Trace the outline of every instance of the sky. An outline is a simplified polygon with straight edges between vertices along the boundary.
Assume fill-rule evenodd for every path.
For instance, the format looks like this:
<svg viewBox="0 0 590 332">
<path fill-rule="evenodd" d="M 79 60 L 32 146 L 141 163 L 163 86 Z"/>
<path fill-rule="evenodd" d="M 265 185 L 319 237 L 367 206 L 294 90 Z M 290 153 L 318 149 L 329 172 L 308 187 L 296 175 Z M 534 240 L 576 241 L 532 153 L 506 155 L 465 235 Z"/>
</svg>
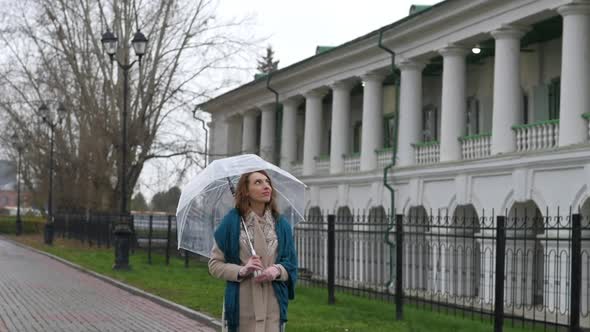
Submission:
<svg viewBox="0 0 590 332">
<path fill-rule="evenodd" d="M 256 23 L 256 28 L 259 36 L 268 36 L 268 44 L 272 45 L 275 50 L 276 58 L 280 60 L 279 69 L 314 55 L 316 45 L 329 46 L 336 46 L 396 21 L 408 15 L 411 4 L 428 5 L 436 4 L 439 0 L 367 0 L 361 1 L 339 0 L 299 0 L 295 1 L 277 0 L 219 0 L 219 15 L 227 17 L 240 17 L 246 15 L 252 15 Z"/>
<path fill-rule="evenodd" d="M 253 35 L 263 39 L 260 55 L 264 55 L 264 47 L 271 45 L 275 51 L 275 60 L 279 59 L 279 70 L 314 55 L 316 46 L 336 46 L 366 34 L 381 27 L 392 23 L 408 15 L 411 4 L 426 5 L 436 4 L 439 0 L 366 0 L 362 1 L 338 0 L 299 0 L 295 1 L 277 0 L 218 0 L 217 16 L 221 19 L 252 17 L 252 24 L 244 31 L 244 35 Z M 166 190 L 173 185 L 170 181 L 170 165 L 159 162 L 146 164 L 140 182 L 139 190 L 149 199 L 158 191 Z M 252 79 L 254 72 L 244 75 L 241 84 L 245 84 Z M 230 86 L 225 91 L 238 87 Z M 235 75 L 235 72 L 228 72 L 228 75 Z"/>
</svg>

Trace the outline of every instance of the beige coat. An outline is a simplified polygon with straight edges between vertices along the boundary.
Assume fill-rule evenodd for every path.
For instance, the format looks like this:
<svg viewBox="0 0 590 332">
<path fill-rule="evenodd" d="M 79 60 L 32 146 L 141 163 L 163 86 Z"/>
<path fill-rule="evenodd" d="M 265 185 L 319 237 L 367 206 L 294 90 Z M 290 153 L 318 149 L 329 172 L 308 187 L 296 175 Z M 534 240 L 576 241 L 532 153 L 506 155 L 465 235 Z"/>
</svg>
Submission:
<svg viewBox="0 0 590 332">
<path fill-rule="evenodd" d="M 241 282 L 239 297 L 240 301 L 239 332 L 279 332 L 280 316 L 279 306 L 271 282 L 257 283 L 250 277 L 239 279 L 238 274 L 241 266 L 245 265 L 251 255 L 251 251 L 244 230 L 242 226 L 240 240 L 240 257 L 241 265 L 226 263 L 223 252 L 215 244 L 209 263 L 209 271 L 213 276 L 224 280 Z M 277 239 L 272 216 L 267 212 L 265 218 L 261 218 L 252 213 L 245 219 L 257 254 L 261 257 L 262 262 L 265 267 L 273 265 L 276 261 L 277 249 L 276 243 Z M 279 279 L 285 282 L 288 278 L 288 274 L 284 267 L 277 265 L 281 271 Z M 224 320 L 223 332 L 227 330 Z"/>
</svg>

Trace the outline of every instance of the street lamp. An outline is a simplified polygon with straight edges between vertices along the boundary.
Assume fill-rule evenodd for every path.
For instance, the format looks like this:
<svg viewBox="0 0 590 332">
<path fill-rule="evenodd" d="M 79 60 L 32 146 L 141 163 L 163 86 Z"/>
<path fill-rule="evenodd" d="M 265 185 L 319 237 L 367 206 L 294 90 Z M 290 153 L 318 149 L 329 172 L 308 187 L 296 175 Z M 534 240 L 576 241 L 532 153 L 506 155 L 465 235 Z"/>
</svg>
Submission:
<svg viewBox="0 0 590 332">
<path fill-rule="evenodd" d="M 57 119 L 44 102 L 39 108 L 39 114 L 44 122 L 50 127 L 50 142 L 49 165 L 49 175 L 48 206 L 47 221 L 45 227 L 44 240 L 47 245 L 52 245 L 53 241 L 54 228 L 53 211 L 53 161 L 54 139 L 54 132 L 56 127 L 62 122 L 66 112 L 64 105 L 60 103 L 57 109 Z"/>
<path fill-rule="evenodd" d="M 206 122 L 202 119 L 196 116 L 196 113 L 197 109 L 195 108 L 192 112 L 195 119 L 201 122 L 203 129 L 205 132 L 205 147 L 204 151 L 205 159 L 205 167 L 209 166 L 208 165 L 208 130 L 206 126 Z"/>
<path fill-rule="evenodd" d="M 17 170 L 17 176 L 16 180 L 17 186 L 17 203 L 16 226 L 16 235 L 18 236 L 22 234 L 22 222 L 20 212 L 20 193 L 21 171 L 21 157 L 24 146 L 23 142 L 19 138 L 16 132 L 12 136 L 13 143 L 16 148 L 18 153 Z"/>
<path fill-rule="evenodd" d="M 129 239 L 131 234 L 131 230 L 129 226 L 129 216 L 127 208 L 127 181 L 126 177 L 127 161 L 127 126 L 128 72 L 138 60 L 141 67 L 141 57 L 145 54 L 148 40 L 140 30 L 137 30 L 133 38 L 132 43 L 135 53 L 138 59 L 129 64 L 126 59 L 122 62 L 115 57 L 118 47 L 118 39 L 112 32 L 107 30 L 102 36 L 101 41 L 106 53 L 109 55 L 111 62 L 116 61 L 119 67 L 123 72 L 124 85 L 123 86 L 123 107 L 121 115 L 122 133 L 120 178 L 119 179 L 121 195 L 120 220 L 114 231 L 117 241 L 115 248 L 115 263 L 112 269 L 129 269 Z"/>
</svg>

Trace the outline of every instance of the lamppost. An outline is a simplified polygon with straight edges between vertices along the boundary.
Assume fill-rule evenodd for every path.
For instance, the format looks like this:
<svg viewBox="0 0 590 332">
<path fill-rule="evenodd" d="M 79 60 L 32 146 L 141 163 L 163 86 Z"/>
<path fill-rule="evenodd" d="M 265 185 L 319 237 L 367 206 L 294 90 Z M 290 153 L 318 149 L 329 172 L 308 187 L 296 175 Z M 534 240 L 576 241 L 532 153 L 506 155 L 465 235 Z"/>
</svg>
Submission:
<svg viewBox="0 0 590 332">
<path fill-rule="evenodd" d="M 196 116 L 196 112 L 197 110 L 196 108 L 191 112 L 193 113 L 193 117 L 197 120 L 200 121 L 205 132 L 205 147 L 204 151 L 205 159 L 205 167 L 209 166 L 208 165 L 208 130 L 206 126 L 206 122 L 202 119 Z"/>
<path fill-rule="evenodd" d="M 62 122 L 66 112 L 64 106 L 60 103 L 57 109 L 57 119 L 44 102 L 39 108 L 39 113 L 43 120 L 50 128 L 50 142 L 49 165 L 49 175 L 48 206 L 47 221 L 45 227 L 44 240 L 47 245 L 52 245 L 53 241 L 54 228 L 53 211 L 53 161 L 54 139 L 54 132 L 56 127 Z"/>
<path fill-rule="evenodd" d="M 135 34 L 132 43 L 135 53 L 139 59 L 127 64 L 127 57 L 122 61 L 115 57 L 118 47 L 118 39 L 111 31 L 107 30 L 102 36 L 101 41 L 106 53 L 110 56 L 111 63 L 115 61 L 123 72 L 123 108 L 121 114 L 121 119 L 122 129 L 120 175 L 119 181 L 120 185 L 121 197 L 120 217 L 119 224 L 115 226 L 114 233 L 116 237 L 115 254 L 115 263 L 112 269 L 129 269 L 129 241 L 131 233 L 129 216 L 127 208 L 127 180 L 126 176 L 127 164 L 127 128 L 128 84 L 128 72 L 137 61 L 141 67 L 141 58 L 145 53 L 148 41 L 144 34 L 139 30 Z"/>
<path fill-rule="evenodd" d="M 20 212 L 20 193 L 21 171 L 21 157 L 24 146 L 23 142 L 19 138 L 17 133 L 15 132 L 12 136 L 13 143 L 17 150 L 18 155 L 17 166 L 17 176 L 16 180 L 17 186 L 17 203 L 16 226 L 16 235 L 18 236 L 22 234 L 22 222 Z"/>
</svg>

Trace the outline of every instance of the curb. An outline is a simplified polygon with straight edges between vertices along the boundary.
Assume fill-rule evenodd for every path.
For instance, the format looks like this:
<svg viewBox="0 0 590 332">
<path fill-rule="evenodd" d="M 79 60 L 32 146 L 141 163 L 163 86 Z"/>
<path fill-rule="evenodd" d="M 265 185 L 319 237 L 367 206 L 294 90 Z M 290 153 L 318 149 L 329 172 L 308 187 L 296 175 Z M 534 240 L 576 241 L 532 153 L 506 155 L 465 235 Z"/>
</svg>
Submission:
<svg viewBox="0 0 590 332">
<path fill-rule="evenodd" d="M 29 246 L 5 237 L 0 236 L 0 238 L 20 247 L 26 249 L 30 250 L 39 254 L 44 255 L 80 271 L 90 275 L 119 288 L 133 294 L 147 299 L 160 305 L 177 312 L 187 317 L 200 322 L 221 332 L 222 325 L 221 321 L 214 318 L 158 296 L 144 291 L 135 287 L 98 273 L 90 270 L 64 259 L 43 251 L 33 248 Z"/>
</svg>

